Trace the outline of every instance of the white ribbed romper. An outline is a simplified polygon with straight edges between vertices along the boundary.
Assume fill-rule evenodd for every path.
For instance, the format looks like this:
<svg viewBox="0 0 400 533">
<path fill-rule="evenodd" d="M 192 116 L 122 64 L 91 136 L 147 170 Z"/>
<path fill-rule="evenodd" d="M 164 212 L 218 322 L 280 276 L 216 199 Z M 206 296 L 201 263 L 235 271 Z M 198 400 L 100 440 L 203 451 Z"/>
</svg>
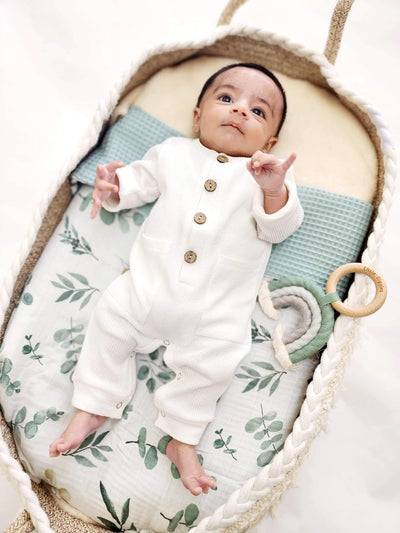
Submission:
<svg viewBox="0 0 400 533">
<path fill-rule="evenodd" d="M 263 192 L 246 168 L 248 158 L 227 156 L 206 148 L 197 139 L 171 138 L 148 151 L 144 158 L 117 171 L 120 183 L 120 201 L 117 205 L 109 202 L 104 205 L 110 211 L 132 208 L 157 200 L 134 242 L 130 256 L 130 271 L 119 277 L 108 287 L 99 301 L 90 320 L 84 344 L 74 376 L 73 405 L 79 409 L 113 418 L 121 418 L 123 409 L 133 396 L 136 381 L 135 353 L 149 353 L 162 345 L 166 346 L 164 358 L 166 365 L 175 372 L 175 378 L 157 389 L 154 400 L 159 412 L 155 425 L 176 439 L 189 444 L 197 444 L 207 424 L 213 419 L 216 403 L 230 382 L 236 367 L 249 350 L 251 339 L 251 317 L 257 294 L 271 250 L 271 243 L 281 242 L 295 231 L 302 222 L 303 214 L 292 176 L 285 178 L 289 193 L 288 203 L 275 214 L 266 214 L 263 207 Z"/>
</svg>

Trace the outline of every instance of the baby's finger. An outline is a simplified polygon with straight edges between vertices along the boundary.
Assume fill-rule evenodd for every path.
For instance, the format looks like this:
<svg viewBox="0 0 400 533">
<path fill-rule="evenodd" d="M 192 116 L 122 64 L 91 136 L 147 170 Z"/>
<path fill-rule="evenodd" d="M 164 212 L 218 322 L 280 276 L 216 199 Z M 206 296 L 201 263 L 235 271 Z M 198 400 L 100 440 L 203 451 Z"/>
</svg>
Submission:
<svg viewBox="0 0 400 533">
<path fill-rule="evenodd" d="M 105 167 L 109 173 L 114 174 L 116 170 L 125 166 L 125 164 L 119 161 L 113 161 L 105 165 Z"/>
<path fill-rule="evenodd" d="M 107 180 L 109 177 L 109 173 L 106 165 L 98 165 L 96 168 L 96 178 L 102 179 L 103 180 Z"/>
<path fill-rule="evenodd" d="M 262 165 L 263 163 L 263 159 L 265 155 L 262 151 L 258 150 L 253 154 L 253 155 L 251 158 L 251 164 L 253 168 L 256 168 Z"/>
<path fill-rule="evenodd" d="M 296 158 L 296 154 L 294 153 L 292 153 L 282 164 L 282 168 L 284 172 L 288 172 L 287 171 L 294 162 Z"/>
<path fill-rule="evenodd" d="M 98 200 L 94 200 L 92 210 L 90 216 L 91 219 L 94 219 L 96 216 L 100 208 L 101 204 L 102 203 Z"/>
<path fill-rule="evenodd" d="M 118 188 L 117 185 L 111 183 L 103 179 L 96 179 L 95 186 L 97 190 L 101 191 L 118 192 Z"/>
</svg>

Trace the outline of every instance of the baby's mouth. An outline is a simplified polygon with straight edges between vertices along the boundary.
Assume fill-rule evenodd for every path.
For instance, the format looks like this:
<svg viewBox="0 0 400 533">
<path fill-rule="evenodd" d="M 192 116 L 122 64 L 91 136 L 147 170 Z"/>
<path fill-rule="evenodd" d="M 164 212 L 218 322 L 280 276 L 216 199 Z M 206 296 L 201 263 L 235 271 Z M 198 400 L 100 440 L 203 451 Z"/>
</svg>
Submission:
<svg viewBox="0 0 400 533">
<path fill-rule="evenodd" d="M 238 123 L 233 122 L 229 122 L 229 123 L 224 124 L 224 126 L 231 127 L 235 129 L 241 133 L 242 135 L 243 133 L 243 132 L 241 128 Z"/>
</svg>

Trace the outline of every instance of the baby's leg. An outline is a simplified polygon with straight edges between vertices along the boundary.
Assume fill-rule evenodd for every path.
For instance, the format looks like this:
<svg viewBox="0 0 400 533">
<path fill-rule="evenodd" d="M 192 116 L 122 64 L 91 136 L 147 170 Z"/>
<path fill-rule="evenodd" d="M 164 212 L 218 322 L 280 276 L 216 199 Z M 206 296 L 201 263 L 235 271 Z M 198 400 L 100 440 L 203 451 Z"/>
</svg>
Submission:
<svg viewBox="0 0 400 533">
<path fill-rule="evenodd" d="M 168 457 L 175 465 L 178 469 L 183 485 L 194 495 L 207 494 L 210 488 L 215 488 L 216 484 L 215 480 L 206 474 L 199 462 L 195 448 L 195 446 L 183 443 L 174 439 L 172 439 L 167 446 L 166 452 Z"/>
<path fill-rule="evenodd" d="M 53 441 L 49 448 L 49 455 L 52 457 L 56 457 L 67 450 L 76 448 L 80 445 L 87 435 L 99 427 L 104 421 L 106 417 L 86 412 L 87 411 L 77 410 L 73 418 L 65 430 L 60 437 Z"/>
</svg>

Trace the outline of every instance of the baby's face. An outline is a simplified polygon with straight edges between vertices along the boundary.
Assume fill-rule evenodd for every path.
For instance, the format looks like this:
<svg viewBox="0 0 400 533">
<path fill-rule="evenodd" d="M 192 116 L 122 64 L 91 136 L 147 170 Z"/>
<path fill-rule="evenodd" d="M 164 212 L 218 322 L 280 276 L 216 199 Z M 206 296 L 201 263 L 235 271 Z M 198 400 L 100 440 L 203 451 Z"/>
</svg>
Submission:
<svg viewBox="0 0 400 533">
<path fill-rule="evenodd" d="M 194 110 L 194 131 L 199 134 L 201 143 L 208 148 L 234 156 L 250 157 L 258 150 L 263 150 L 268 152 L 277 141 L 276 134 L 280 121 L 284 104 L 281 92 L 272 80 L 265 74 L 260 71 L 245 67 L 236 67 L 222 73 L 208 88 L 199 106 Z"/>
</svg>

